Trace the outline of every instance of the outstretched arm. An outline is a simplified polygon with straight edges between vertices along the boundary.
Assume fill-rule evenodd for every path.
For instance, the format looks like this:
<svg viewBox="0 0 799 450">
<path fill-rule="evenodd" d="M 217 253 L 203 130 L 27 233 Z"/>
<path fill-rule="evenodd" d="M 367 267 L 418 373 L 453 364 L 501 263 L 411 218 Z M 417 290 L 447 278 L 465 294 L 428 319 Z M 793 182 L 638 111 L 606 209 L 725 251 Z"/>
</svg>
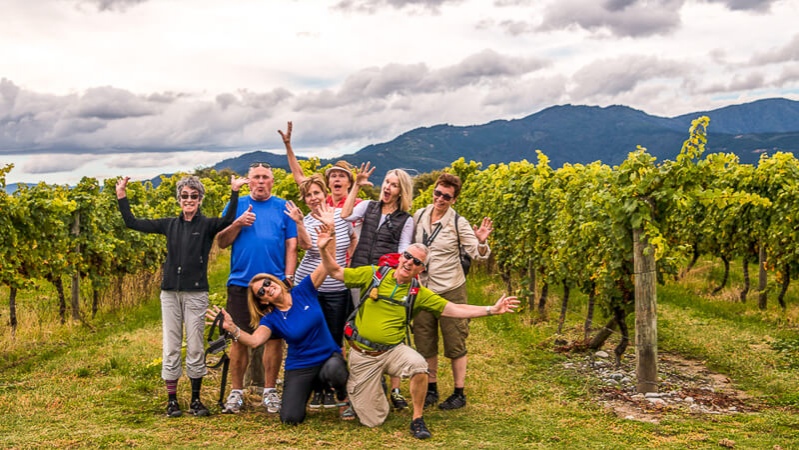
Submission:
<svg viewBox="0 0 799 450">
<path fill-rule="evenodd" d="M 450 302 L 447 303 L 441 315 L 443 317 L 466 318 L 472 318 L 509 313 L 514 311 L 518 307 L 519 303 L 516 296 L 505 297 L 504 295 L 492 306 L 483 306 L 463 304 L 458 304 Z"/>
<path fill-rule="evenodd" d="M 206 322 L 206 325 L 212 325 L 217 315 L 221 312 L 224 319 L 222 324 L 222 328 L 231 334 L 232 338 L 236 341 L 253 348 L 263 344 L 268 340 L 272 333 L 268 327 L 264 326 L 258 326 L 256 330 L 251 334 L 242 330 L 234 323 L 232 318 L 226 310 L 215 305 L 207 309 L 205 316 L 211 322 Z"/>
<path fill-rule="evenodd" d="M 291 172 L 296 183 L 299 185 L 308 178 L 303 173 L 302 168 L 299 163 L 293 150 L 291 143 L 291 139 L 293 124 L 290 120 L 287 124 L 287 130 L 285 133 L 281 130 L 277 130 L 281 137 L 285 147 L 288 161 Z"/>
</svg>

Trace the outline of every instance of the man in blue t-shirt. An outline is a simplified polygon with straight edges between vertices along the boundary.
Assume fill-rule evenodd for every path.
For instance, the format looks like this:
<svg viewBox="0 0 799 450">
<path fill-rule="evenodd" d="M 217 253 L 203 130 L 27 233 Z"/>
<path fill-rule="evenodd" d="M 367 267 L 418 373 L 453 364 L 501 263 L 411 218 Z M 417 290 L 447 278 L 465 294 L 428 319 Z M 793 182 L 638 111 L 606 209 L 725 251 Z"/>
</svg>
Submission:
<svg viewBox="0 0 799 450">
<path fill-rule="evenodd" d="M 239 200 L 235 222 L 216 236 L 221 249 L 232 245 L 230 277 L 227 284 L 228 295 L 226 309 L 241 329 L 252 332 L 247 301 L 248 282 L 257 274 L 264 273 L 273 275 L 291 286 L 297 262 L 297 231 L 295 222 L 284 213 L 286 200 L 271 195 L 274 179 L 270 165 L 266 163 L 252 163 L 248 173 L 250 195 Z M 280 409 L 280 399 L 275 388 L 282 358 L 283 340 L 276 338 L 268 341 L 263 352 L 264 385 L 263 404 L 269 413 L 277 413 Z M 250 357 L 247 347 L 235 341 L 231 346 L 230 357 L 231 394 L 227 397 L 222 413 L 238 413 L 243 405 L 243 392 L 244 376 Z"/>
</svg>

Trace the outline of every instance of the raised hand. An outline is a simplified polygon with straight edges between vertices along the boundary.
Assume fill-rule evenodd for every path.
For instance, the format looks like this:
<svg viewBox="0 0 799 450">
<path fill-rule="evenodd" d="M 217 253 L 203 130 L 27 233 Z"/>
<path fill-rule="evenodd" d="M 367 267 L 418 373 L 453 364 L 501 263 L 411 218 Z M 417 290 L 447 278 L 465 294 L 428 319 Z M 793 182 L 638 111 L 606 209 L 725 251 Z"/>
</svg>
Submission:
<svg viewBox="0 0 799 450">
<path fill-rule="evenodd" d="M 314 211 L 311 212 L 312 216 L 313 217 L 329 227 L 335 227 L 335 209 L 327 205 L 326 202 L 321 202 L 318 208 L 318 212 Z"/>
<path fill-rule="evenodd" d="M 233 222 L 237 223 L 241 226 L 248 226 L 248 227 L 252 225 L 256 219 L 256 215 L 252 212 L 253 206 L 250 204 L 247 210 Z"/>
<path fill-rule="evenodd" d="M 520 302 L 518 301 L 516 296 L 511 296 L 507 297 L 503 295 L 500 298 L 491 309 L 492 309 L 492 314 L 502 314 L 514 312 L 514 310 L 518 307 Z"/>
<path fill-rule="evenodd" d="M 291 136 L 293 127 L 293 123 L 289 120 L 287 123 L 287 130 L 285 133 L 281 130 L 278 130 L 279 135 L 280 134 L 285 145 L 290 145 L 291 141 Z"/>
<path fill-rule="evenodd" d="M 241 187 L 249 182 L 249 178 L 236 177 L 235 175 L 231 175 L 231 180 L 230 184 L 233 191 L 238 192 Z"/>
<path fill-rule="evenodd" d="M 117 198 L 120 199 L 126 197 L 126 188 L 130 177 L 123 177 L 118 180 L 115 187 Z"/>
<path fill-rule="evenodd" d="M 369 176 L 375 171 L 375 167 L 371 167 L 370 162 L 366 162 L 361 164 L 360 168 L 356 172 L 356 186 L 373 186 L 373 183 L 368 180 Z"/>
<path fill-rule="evenodd" d="M 480 243 L 484 243 L 490 234 L 493 230 L 493 224 L 492 220 L 488 217 L 484 217 L 481 224 L 479 228 L 477 226 L 473 226 L 474 231 L 477 238 Z"/>
<path fill-rule="evenodd" d="M 317 234 L 317 245 L 320 250 L 325 248 L 333 241 L 335 236 L 334 227 L 323 223 L 322 225 L 315 227 Z"/>
<path fill-rule="evenodd" d="M 287 215 L 298 224 L 302 222 L 304 217 L 301 209 L 292 201 L 288 200 L 286 204 L 284 213 Z"/>
</svg>

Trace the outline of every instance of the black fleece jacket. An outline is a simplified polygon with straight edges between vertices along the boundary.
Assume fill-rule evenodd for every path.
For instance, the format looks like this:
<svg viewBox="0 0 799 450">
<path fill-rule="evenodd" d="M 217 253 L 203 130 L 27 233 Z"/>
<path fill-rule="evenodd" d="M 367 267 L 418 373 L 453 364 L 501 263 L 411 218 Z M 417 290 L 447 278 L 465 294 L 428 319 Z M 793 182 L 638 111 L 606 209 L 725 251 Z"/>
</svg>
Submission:
<svg viewBox="0 0 799 450">
<path fill-rule="evenodd" d="M 220 218 L 209 218 L 202 215 L 200 211 L 189 221 L 184 220 L 182 212 L 178 217 L 155 219 L 138 219 L 133 216 L 127 197 L 118 199 L 118 206 L 126 226 L 140 232 L 163 234 L 167 240 L 167 254 L 163 269 L 162 290 L 171 291 L 209 291 L 207 275 L 208 257 L 215 235 L 235 221 L 238 198 L 238 192 L 233 191 L 231 196 L 230 205 L 225 216 Z"/>
</svg>

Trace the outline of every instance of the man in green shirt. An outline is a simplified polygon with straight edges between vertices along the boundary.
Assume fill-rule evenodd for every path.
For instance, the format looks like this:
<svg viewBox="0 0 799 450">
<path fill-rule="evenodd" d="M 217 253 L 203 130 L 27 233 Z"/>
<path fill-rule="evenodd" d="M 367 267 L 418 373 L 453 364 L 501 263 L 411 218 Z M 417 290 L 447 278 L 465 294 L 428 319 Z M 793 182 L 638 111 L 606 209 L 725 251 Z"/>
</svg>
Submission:
<svg viewBox="0 0 799 450">
<path fill-rule="evenodd" d="M 352 350 L 349 354 L 350 374 L 347 387 L 350 402 L 361 423 L 370 427 L 379 426 L 384 422 L 389 412 L 389 405 L 381 385 L 382 374 L 410 379 L 410 390 L 413 407 L 413 419 L 410 426 L 412 434 L 419 439 L 426 439 L 432 436 L 423 419 L 423 411 L 428 379 L 426 360 L 411 347 L 403 343 L 407 325 L 405 303 L 408 299 L 412 280 L 423 271 L 428 254 L 427 247 L 418 243 L 410 245 L 402 254 L 396 269 L 390 269 L 383 277 L 377 288 L 372 288 L 374 274 L 379 268 L 375 266 L 365 266 L 353 269 L 340 267 L 328 248 L 334 241 L 335 231 L 331 213 L 322 212 L 319 218 L 325 225 L 318 230 L 317 244 L 321 251 L 324 266 L 332 278 L 343 281 L 349 288 L 360 288 L 362 292 L 369 292 L 356 314 L 354 327 L 359 338 L 348 340 Z M 412 316 L 422 310 L 427 310 L 437 316 L 464 318 L 472 318 L 513 312 L 520 302 L 514 297 L 502 297 L 492 306 L 480 306 L 451 303 L 424 287 L 419 287 L 413 307 Z"/>
</svg>

